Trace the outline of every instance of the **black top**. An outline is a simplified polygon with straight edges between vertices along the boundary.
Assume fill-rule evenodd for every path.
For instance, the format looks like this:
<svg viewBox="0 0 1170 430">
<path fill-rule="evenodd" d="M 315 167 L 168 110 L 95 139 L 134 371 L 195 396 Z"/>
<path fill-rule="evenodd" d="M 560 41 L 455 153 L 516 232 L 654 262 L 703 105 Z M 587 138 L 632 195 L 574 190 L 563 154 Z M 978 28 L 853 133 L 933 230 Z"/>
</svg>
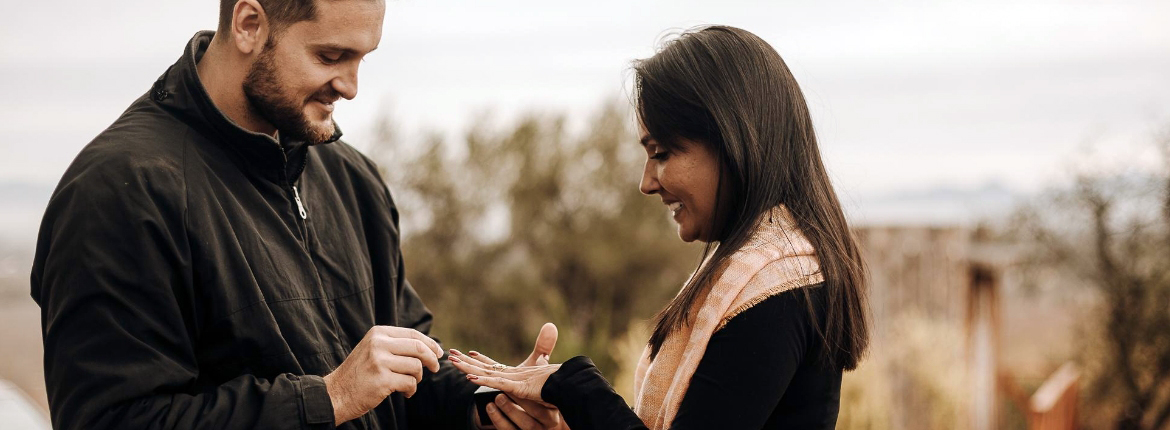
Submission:
<svg viewBox="0 0 1170 430">
<path fill-rule="evenodd" d="M 812 325 L 805 294 L 807 292 L 820 323 L 824 323 L 824 287 L 819 285 L 787 291 L 769 298 L 731 319 L 724 328 L 714 333 L 681 404 L 671 429 L 833 429 L 837 420 L 842 370 L 826 368 L 820 358 L 823 351 L 823 342 Z M 575 430 L 604 429 L 642 429 L 647 428 L 620 396 L 616 394 L 587 357 L 577 357 L 568 361 L 548 379 L 542 391 L 542 398 L 560 408 L 567 424 Z"/>
<path fill-rule="evenodd" d="M 215 108 L 198 78 L 195 65 L 212 37 L 212 32 L 197 33 L 178 62 L 76 157 L 54 192 L 41 225 L 31 280 L 31 295 L 41 305 L 46 383 L 53 424 L 56 429 L 151 429 L 155 428 L 278 429 L 333 428 L 333 410 L 321 376 L 333 371 L 373 325 L 397 325 L 428 333 L 433 318 L 402 273 L 397 209 L 374 164 L 343 141 L 307 146 L 240 129 Z M 439 374 L 428 373 L 411 400 L 396 392 L 367 415 L 340 426 L 345 429 L 468 428 L 474 385 L 444 359 Z"/>
</svg>

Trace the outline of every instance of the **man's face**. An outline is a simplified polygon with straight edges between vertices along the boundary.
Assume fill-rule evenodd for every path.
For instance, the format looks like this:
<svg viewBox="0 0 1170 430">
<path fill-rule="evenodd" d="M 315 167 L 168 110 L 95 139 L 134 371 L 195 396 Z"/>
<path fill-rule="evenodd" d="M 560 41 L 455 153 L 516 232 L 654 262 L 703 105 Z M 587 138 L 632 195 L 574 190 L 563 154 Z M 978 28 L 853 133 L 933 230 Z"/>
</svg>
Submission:
<svg viewBox="0 0 1170 430">
<path fill-rule="evenodd" d="M 362 58 L 377 47 L 380 40 L 385 8 L 383 1 L 360 0 L 326 1 L 318 0 L 316 19 L 294 23 L 270 40 L 252 65 L 243 84 L 245 93 L 254 112 L 274 126 L 285 137 L 310 143 L 326 142 L 333 134 L 335 126 L 332 117 L 335 101 L 342 97 L 352 100 L 357 94 L 357 71 Z"/>
</svg>

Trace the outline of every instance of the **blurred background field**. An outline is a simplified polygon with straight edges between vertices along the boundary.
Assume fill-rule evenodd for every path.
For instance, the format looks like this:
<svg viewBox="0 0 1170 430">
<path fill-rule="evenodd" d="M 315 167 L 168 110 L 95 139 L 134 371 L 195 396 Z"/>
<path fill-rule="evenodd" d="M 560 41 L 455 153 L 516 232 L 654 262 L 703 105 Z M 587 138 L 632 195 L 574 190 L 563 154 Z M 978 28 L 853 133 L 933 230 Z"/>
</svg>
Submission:
<svg viewBox="0 0 1170 430">
<path fill-rule="evenodd" d="M 378 161 L 402 211 L 407 276 L 436 315 L 435 333 L 448 347 L 473 348 L 506 360 L 522 359 L 542 322 L 555 321 L 562 330 L 554 360 L 589 354 L 625 395 L 632 390 L 632 367 L 648 336 L 648 322 L 696 266 L 699 247 L 680 242 L 661 202 L 637 193 L 642 160 L 629 107 L 629 60 L 650 56 L 665 30 L 713 22 L 739 26 L 763 36 L 783 55 L 809 99 L 825 159 L 870 265 L 875 345 L 863 367 L 845 376 L 839 429 L 1170 429 L 1170 90 L 1170 5 L 1157 1 L 1075 2 L 848 2 L 844 3 L 605 1 L 587 3 L 391 1 L 381 48 L 362 65 L 360 96 L 339 106 L 336 116 L 349 142 Z M 73 1 L 16 5 L 0 19 L 0 101 L 0 301 L 0 377 L 45 408 L 38 310 L 28 295 L 28 275 L 37 226 L 51 190 L 73 156 L 171 64 L 190 35 L 215 23 L 215 2 L 133 0 L 114 4 Z M 59 32 L 44 33 L 30 14 L 55 17 Z M 1047 427 L 1039 420 L 1075 416 L 1073 425 Z M 159 19 L 124 21 L 130 13 Z"/>
</svg>

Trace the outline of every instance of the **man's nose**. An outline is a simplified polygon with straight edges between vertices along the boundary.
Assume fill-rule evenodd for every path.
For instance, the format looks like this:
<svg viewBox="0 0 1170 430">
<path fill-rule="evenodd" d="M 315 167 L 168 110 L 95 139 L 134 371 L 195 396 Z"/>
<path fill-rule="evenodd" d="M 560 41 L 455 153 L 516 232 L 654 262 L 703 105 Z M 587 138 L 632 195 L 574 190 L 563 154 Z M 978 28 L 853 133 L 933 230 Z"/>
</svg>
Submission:
<svg viewBox="0 0 1170 430">
<path fill-rule="evenodd" d="M 342 97 L 348 100 L 351 100 L 356 97 L 358 89 L 357 67 L 356 66 L 337 77 L 332 81 L 332 85 L 335 91 Z"/>
</svg>

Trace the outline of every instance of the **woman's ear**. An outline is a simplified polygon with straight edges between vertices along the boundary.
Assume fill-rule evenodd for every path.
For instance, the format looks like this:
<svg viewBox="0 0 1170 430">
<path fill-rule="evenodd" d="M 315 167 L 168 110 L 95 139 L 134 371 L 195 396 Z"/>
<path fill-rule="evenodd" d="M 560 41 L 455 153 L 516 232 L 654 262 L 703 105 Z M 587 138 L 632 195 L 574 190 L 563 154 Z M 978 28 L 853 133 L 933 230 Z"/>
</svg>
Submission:
<svg viewBox="0 0 1170 430">
<path fill-rule="evenodd" d="M 238 0 L 233 9 L 231 25 L 229 29 L 233 45 L 244 55 L 250 55 L 261 51 L 271 35 L 269 22 L 263 8 L 257 0 Z"/>
</svg>

